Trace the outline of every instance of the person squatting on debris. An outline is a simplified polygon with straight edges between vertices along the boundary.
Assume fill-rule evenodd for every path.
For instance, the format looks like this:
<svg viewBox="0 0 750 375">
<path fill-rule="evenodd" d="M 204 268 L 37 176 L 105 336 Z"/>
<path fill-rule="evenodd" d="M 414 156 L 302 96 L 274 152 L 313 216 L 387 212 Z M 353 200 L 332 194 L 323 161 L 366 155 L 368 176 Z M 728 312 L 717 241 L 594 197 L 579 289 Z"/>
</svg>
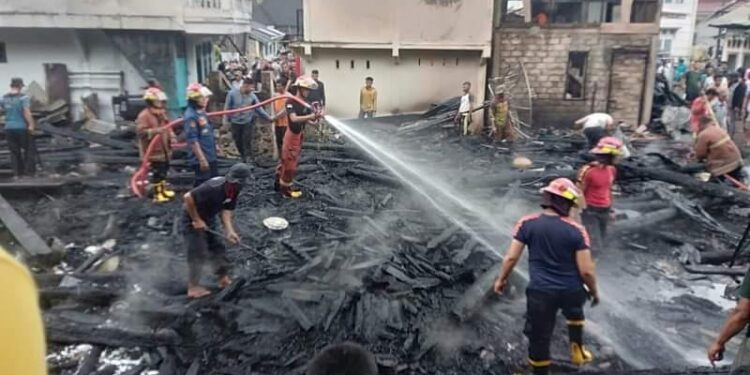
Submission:
<svg viewBox="0 0 750 375">
<path fill-rule="evenodd" d="M 231 281 L 229 277 L 229 264 L 226 258 L 226 247 L 219 233 L 217 216 L 220 215 L 226 239 L 233 244 L 238 244 L 240 239 L 234 227 L 232 212 L 236 206 L 238 197 L 243 186 L 248 184 L 252 176 L 252 170 L 247 164 L 239 163 L 232 166 L 225 177 L 216 177 L 209 180 L 185 194 L 183 222 L 184 238 L 187 249 L 188 273 L 188 297 L 193 298 L 199 298 L 211 294 L 208 289 L 200 285 L 204 267 L 210 265 L 218 278 L 220 287 L 224 288 L 230 285 Z"/>
<path fill-rule="evenodd" d="M 189 165 L 193 168 L 195 175 L 194 188 L 200 185 L 204 182 L 218 175 L 217 155 L 214 128 L 208 118 L 206 111 L 209 99 L 212 93 L 209 89 L 198 83 L 188 85 L 187 92 L 188 105 L 183 117 L 184 121 L 184 131 L 187 143 L 190 150 L 188 161 Z"/>
<path fill-rule="evenodd" d="M 373 355 L 363 347 L 357 344 L 349 342 L 331 345 L 326 347 L 312 359 L 308 366 L 306 374 L 309 375 L 378 375 L 378 369 L 377 364 Z"/>
<path fill-rule="evenodd" d="M 286 112 L 289 118 L 289 125 L 284 137 L 282 149 L 282 154 L 276 174 L 276 180 L 274 186 L 275 190 L 280 191 L 283 197 L 290 198 L 298 198 L 303 195 L 300 189 L 292 185 L 297 172 L 298 164 L 302 148 L 305 127 L 308 123 L 313 124 L 325 115 L 323 111 L 314 112 L 311 106 L 306 106 L 293 99 L 289 99 L 286 103 Z M 294 85 L 297 91 L 296 96 L 300 101 L 306 101 L 311 91 L 316 88 L 316 84 L 311 78 L 305 77 L 300 77 Z"/>
<path fill-rule="evenodd" d="M 15 179 L 24 176 L 33 176 L 36 172 L 36 149 L 33 144 L 33 134 L 35 127 L 35 123 L 30 108 L 30 97 L 21 92 L 24 86 L 22 78 L 11 78 L 10 92 L 3 96 L 0 106 L 5 112 L 5 132 L 11 158 L 11 165 Z"/>
<path fill-rule="evenodd" d="M 136 119 L 139 151 L 142 159 L 151 142 L 157 135 L 161 135 L 148 159 L 151 176 L 151 181 L 153 192 L 153 201 L 157 203 L 168 202 L 176 194 L 167 188 L 167 176 L 172 152 L 171 148 L 172 130 L 166 127 L 169 122 L 166 112 L 165 105 L 167 97 L 162 90 L 155 87 L 146 89 L 143 97 L 147 107 L 141 111 Z"/>
<path fill-rule="evenodd" d="M 513 127 L 509 114 L 509 104 L 505 97 L 505 94 L 503 88 L 499 87 L 495 89 L 495 96 L 491 108 L 491 121 L 493 125 L 490 134 L 496 141 L 502 141 L 513 142 L 514 138 Z"/>
<path fill-rule="evenodd" d="M 557 313 L 560 309 L 567 320 L 572 364 L 579 365 L 592 361 L 594 356 L 583 346 L 584 304 L 589 297 L 594 307 L 598 304 L 599 298 L 594 265 L 590 249 L 589 239 L 586 229 L 569 217 L 572 208 L 576 207 L 581 193 L 573 182 L 564 178 L 558 178 L 542 189 L 543 197 L 543 213 L 527 216 L 519 220 L 514 229 L 513 239 L 504 259 L 500 273 L 494 284 L 495 293 L 502 294 L 505 290 L 510 276 L 521 257 L 524 247 L 529 247 L 529 283 L 526 290 L 527 306 L 525 333 L 529 339 L 529 362 L 535 375 L 548 374 L 551 363 L 550 346 Z"/>
<path fill-rule="evenodd" d="M 374 79 L 371 77 L 367 77 L 365 80 L 365 86 L 361 89 L 360 94 L 360 108 L 359 117 L 360 119 L 369 118 L 374 118 L 376 114 L 377 110 L 377 103 L 378 99 L 377 90 L 373 86 Z"/>
<path fill-rule="evenodd" d="M 584 196 L 580 206 L 582 212 L 581 217 L 584 225 L 591 236 L 592 248 L 599 251 L 603 250 L 609 222 L 614 220 L 612 191 L 617 172 L 614 165 L 623 148 L 623 144 L 619 139 L 612 137 L 605 137 L 600 140 L 598 145 L 590 151 L 596 159 L 582 167 L 578 174 L 578 184 Z"/>
<path fill-rule="evenodd" d="M 282 148 L 284 137 L 288 127 L 289 119 L 286 110 L 286 100 L 279 99 L 274 101 L 272 105 L 274 114 L 274 121 L 275 141 L 279 159 L 281 159 L 282 153 Z M 287 96 L 286 86 L 287 86 L 283 79 L 280 79 L 275 82 L 275 92 L 274 97 Z"/>
<path fill-rule="evenodd" d="M 710 346 L 708 350 L 708 358 L 713 366 L 715 362 L 723 360 L 726 343 L 743 330 L 750 322 L 750 277 L 746 274 L 738 291 L 739 299 L 736 306 L 730 313 L 719 334 Z M 745 374 L 750 373 L 750 331 L 747 331 L 732 364 L 730 374 Z"/>
<path fill-rule="evenodd" d="M 469 128 L 472 122 L 472 117 L 474 102 L 474 97 L 471 93 L 471 83 L 467 81 L 463 83 L 462 90 L 462 95 L 460 99 L 459 109 L 454 121 L 459 128 L 460 135 L 468 136 Z"/>
<path fill-rule="evenodd" d="M 603 113 L 592 113 L 575 121 L 576 128 L 583 126 L 583 133 L 587 140 L 588 144 L 588 149 L 594 148 L 602 138 L 606 137 L 608 133 L 614 125 L 614 120 L 609 114 Z"/>
<path fill-rule="evenodd" d="M 726 180 L 725 174 L 740 182 L 744 180 L 742 169 L 743 161 L 740 151 L 727 132 L 720 128 L 711 117 L 702 117 L 699 122 L 698 134 L 695 143 L 694 148 L 695 158 L 699 161 L 705 161 L 706 170 L 710 173 L 713 179 L 720 181 Z"/>
<path fill-rule="evenodd" d="M 0 281 L 5 287 L 0 290 L 0 345 L 0 374 L 7 375 L 47 375 L 45 330 L 39 304 L 39 295 L 33 278 L 26 268 L 1 246 L 0 248 Z"/>
<path fill-rule="evenodd" d="M 223 122 L 226 129 L 231 123 L 231 131 L 235 145 L 239 153 L 243 163 L 248 163 L 249 159 L 253 159 L 254 131 L 255 124 L 258 116 L 269 122 L 274 120 L 261 106 L 254 109 L 224 116 Z M 251 77 L 243 77 L 241 87 L 232 89 L 227 95 L 224 110 L 232 110 L 249 106 L 259 103 L 259 99 L 254 92 L 256 83 Z"/>
</svg>

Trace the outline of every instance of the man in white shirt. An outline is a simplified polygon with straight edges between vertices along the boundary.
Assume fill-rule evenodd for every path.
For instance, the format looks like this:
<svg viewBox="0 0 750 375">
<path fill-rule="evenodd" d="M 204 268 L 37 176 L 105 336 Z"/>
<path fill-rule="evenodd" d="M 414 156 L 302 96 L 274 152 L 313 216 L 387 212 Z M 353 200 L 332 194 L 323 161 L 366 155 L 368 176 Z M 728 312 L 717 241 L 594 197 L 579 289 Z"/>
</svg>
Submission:
<svg viewBox="0 0 750 375">
<path fill-rule="evenodd" d="M 592 149 L 598 144 L 599 140 L 607 135 L 608 131 L 611 131 L 614 125 L 614 120 L 609 114 L 603 113 L 593 113 L 575 121 L 576 128 L 583 127 L 583 133 L 587 140 L 588 144 L 588 149 Z"/>
<path fill-rule="evenodd" d="M 458 113 L 456 116 L 455 121 L 461 129 L 463 136 L 468 135 L 468 130 L 471 123 L 472 114 L 474 98 L 470 92 L 471 88 L 471 83 L 467 81 L 463 83 L 463 93 L 460 100 L 460 104 Z"/>
</svg>

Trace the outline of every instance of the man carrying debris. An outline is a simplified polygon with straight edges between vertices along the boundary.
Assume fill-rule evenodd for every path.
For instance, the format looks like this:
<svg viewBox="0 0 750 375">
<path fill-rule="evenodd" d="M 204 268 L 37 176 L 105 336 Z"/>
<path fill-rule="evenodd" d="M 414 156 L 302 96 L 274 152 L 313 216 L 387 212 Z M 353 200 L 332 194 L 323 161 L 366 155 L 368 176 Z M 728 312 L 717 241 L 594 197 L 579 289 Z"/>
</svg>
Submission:
<svg viewBox="0 0 750 375">
<path fill-rule="evenodd" d="M 598 142 L 607 135 L 609 131 L 611 131 L 614 125 L 614 120 L 609 114 L 603 113 L 592 113 L 575 121 L 576 128 L 583 127 L 583 133 L 588 142 L 588 149 L 591 149 L 597 146 Z"/>
<path fill-rule="evenodd" d="M 226 256 L 226 248 L 219 234 L 218 215 L 220 217 L 226 239 L 233 244 L 237 244 L 241 241 L 234 227 L 232 212 L 235 208 L 239 194 L 243 186 L 247 185 L 252 177 L 252 170 L 247 164 L 237 163 L 231 167 L 226 177 L 215 177 L 203 183 L 184 195 L 184 213 L 182 222 L 184 233 L 184 238 L 187 249 L 188 271 L 188 298 L 201 298 L 211 293 L 208 289 L 200 285 L 204 267 L 210 265 L 218 278 L 220 287 L 225 288 L 231 284 Z"/>
<path fill-rule="evenodd" d="M 726 343 L 743 330 L 750 322 L 750 278 L 746 274 L 738 291 L 738 295 L 739 299 L 736 307 L 731 311 L 718 336 L 708 349 L 708 358 L 713 366 L 715 362 L 723 360 L 723 356 Z M 732 365 L 730 374 L 744 374 L 750 372 L 750 331 L 743 339 L 737 354 Z"/>
<path fill-rule="evenodd" d="M 509 104 L 505 97 L 504 89 L 502 87 L 498 87 L 495 92 L 495 96 L 491 108 L 491 114 L 493 127 L 490 134 L 496 141 L 509 142 L 513 142 L 513 129 L 509 113 Z"/>
<path fill-rule="evenodd" d="M 463 83 L 462 89 L 463 91 L 460 100 L 459 109 L 454 121 L 459 127 L 461 134 L 465 136 L 468 135 L 469 127 L 472 121 L 472 113 L 474 102 L 474 98 L 470 91 L 471 89 L 471 83 L 467 81 Z"/>
<path fill-rule="evenodd" d="M 212 93 L 209 89 L 198 83 L 188 85 L 187 92 L 188 105 L 183 117 L 184 121 L 184 131 L 187 143 L 190 150 L 188 163 L 193 168 L 195 175 L 194 187 L 196 187 L 214 177 L 218 176 L 218 171 L 216 147 L 214 129 L 207 116 L 206 109 L 210 97 Z"/>
<path fill-rule="evenodd" d="M 297 172 L 297 169 L 302 147 L 304 129 L 307 123 L 313 124 L 325 115 L 322 110 L 314 111 L 312 106 L 302 104 L 296 100 L 289 99 L 286 103 L 286 112 L 289 118 L 289 125 L 284 137 L 280 162 L 277 168 L 276 179 L 274 188 L 281 193 L 284 198 L 298 198 L 302 196 L 301 190 L 293 186 L 293 182 Z M 305 77 L 301 77 L 295 82 L 296 96 L 299 101 L 306 102 L 310 92 L 316 88 L 316 83 L 311 78 Z"/>
<path fill-rule="evenodd" d="M 11 158 L 11 165 L 15 179 L 24 176 L 33 176 L 36 171 L 36 156 L 33 137 L 33 133 L 35 128 L 35 123 L 30 108 L 30 98 L 21 92 L 24 86 L 22 78 L 12 78 L 10 86 L 10 92 L 3 96 L 0 106 L 5 112 L 5 131 Z"/>
<path fill-rule="evenodd" d="M 167 100 L 165 93 L 156 87 L 146 89 L 144 99 L 146 106 L 136 118 L 139 151 L 142 159 L 153 138 L 160 134 L 160 139 L 156 142 L 148 160 L 153 190 L 153 201 L 157 203 L 166 203 L 176 194 L 167 188 L 166 183 L 171 155 L 171 146 L 172 130 L 166 127 L 169 122 L 164 105 Z"/>
<path fill-rule="evenodd" d="M 623 143 L 615 137 L 606 137 L 601 139 L 597 146 L 590 152 L 595 155 L 596 160 L 586 165 L 578 173 L 578 183 L 584 196 L 580 206 L 582 210 L 581 218 L 585 227 L 592 237 L 592 248 L 599 251 L 603 249 L 604 241 L 606 237 L 608 224 L 614 217 L 612 210 L 612 190 L 616 176 L 615 160 L 620 155 L 623 148 Z"/>
<path fill-rule="evenodd" d="M 377 110 L 377 99 L 378 101 L 377 90 L 373 86 L 374 79 L 371 77 L 367 77 L 365 81 L 365 86 L 361 89 L 360 94 L 360 109 L 359 118 L 362 119 L 367 118 L 371 118 L 375 117 Z"/>
<path fill-rule="evenodd" d="M 273 102 L 274 119 L 275 140 L 279 159 L 281 159 L 282 153 L 282 148 L 284 137 L 288 127 L 288 116 L 286 112 L 286 100 L 279 99 Z M 282 78 L 275 81 L 275 92 L 274 97 L 284 96 L 288 95 L 286 89 L 287 84 Z"/>
<path fill-rule="evenodd" d="M 587 230 L 568 216 L 581 197 L 581 193 L 573 182 L 563 177 L 552 181 L 543 191 L 543 213 L 523 217 L 515 226 L 512 241 L 503 261 L 501 272 L 495 282 L 494 289 L 499 295 L 504 292 L 511 274 L 520 259 L 525 246 L 529 247 L 529 283 L 526 290 L 527 302 L 527 318 L 524 332 L 529 339 L 529 362 L 535 375 L 548 374 L 551 363 L 550 345 L 558 309 L 562 311 L 567 320 L 572 364 L 579 365 L 592 361 L 594 356 L 583 346 L 584 304 L 589 297 L 593 307 L 600 302 Z"/>
<path fill-rule="evenodd" d="M 248 158 L 253 158 L 254 130 L 254 126 L 258 116 L 269 122 L 274 120 L 261 106 L 250 111 L 244 111 L 231 115 L 224 116 L 224 124 L 227 128 L 231 122 L 231 131 L 235 145 L 239 153 L 243 163 L 248 163 Z M 249 106 L 259 103 L 259 99 L 254 92 L 255 88 L 255 81 L 250 77 L 244 77 L 241 86 L 230 91 L 227 95 L 224 110 L 232 110 Z"/>
<path fill-rule="evenodd" d="M 720 181 L 727 179 L 726 175 L 740 183 L 745 179 L 742 172 L 743 160 L 739 149 L 725 130 L 721 129 L 711 117 L 702 117 L 699 122 L 699 128 L 697 138 L 694 146 L 695 158 L 700 161 L 705 160 L 705 166 L 708 172 L 710 172 L 713 178 Z"/>
</svg>

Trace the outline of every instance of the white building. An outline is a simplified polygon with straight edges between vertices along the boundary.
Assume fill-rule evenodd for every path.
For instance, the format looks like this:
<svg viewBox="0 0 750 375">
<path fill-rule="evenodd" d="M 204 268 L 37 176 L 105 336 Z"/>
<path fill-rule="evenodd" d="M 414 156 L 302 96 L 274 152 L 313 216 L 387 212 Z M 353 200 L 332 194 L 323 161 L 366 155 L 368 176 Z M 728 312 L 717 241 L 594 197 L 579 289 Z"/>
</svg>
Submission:
<svg viewBox="0 0 750 375">
<path fill-rule="evenodd" d="M 458 1 L 348 0 L 305 0 L 303 4 L 304 18 L 304 39 L 295 46 L 303 59 L 302 63 L 305 75 L 315 69 L 320 71 L 321 80 L 325 82 L 328 112 L 340 117 L 356 117 L 359 111 L 359 93 L 366 77 L 371 76 L 378 91 L 378 115 L 420 112 L 428 109 L 430 105 L 461 94 L 462 81 L 472 82 L 472 90 L 477 102 L 485 100 L 487 65 L 491 55 L 493 23 L 493 0 Z M 483 114 L 476 112 L 475 120 L 480 121 Z"/>
<path fill-rule="evenodd" d="M 698 4 L 698 0 L 663 0 L 660 23 L 660 44 L 659 55 L 663 57 L 667 57 L 675 59 L 679 58 L 683 58 L 688 62 L 692 53 Z"/>
<path fill-rule="evenodd" d="M 709 26 L 716 28 L 718 31 L 718 49 L 720 54 L 721 60 L 727 62 L 729 70 L 734 70 L 740 67 L 750 68 L 750 37 L 748 33 L 750 30 L 750 4 L 744 4 L 723 15 L 708 21 Z"/>
<path fill-rule="evenodd" d="M 73 117 L 78 116 L 81 97 L 93 92 L 98 94 L 102 119 L 112 119 L 111 97 L 125 92 L 140 93 L 147 78 L 157 78 L 170 97 L 170 108 L 175 109 L 185 105 L 184 90 L 190 81 L 204 81 L 217 63 L 212 44 L 222 36 L 249 33 L 252 29 L 252 0 L 55 0 L 0 0 L 0 87 L 7 87 L 12 77 L 22 77 L 27 83 L 36 82 L 45 89 L 51 99 L 65 99 L 73 105 Z"/>
</svg>

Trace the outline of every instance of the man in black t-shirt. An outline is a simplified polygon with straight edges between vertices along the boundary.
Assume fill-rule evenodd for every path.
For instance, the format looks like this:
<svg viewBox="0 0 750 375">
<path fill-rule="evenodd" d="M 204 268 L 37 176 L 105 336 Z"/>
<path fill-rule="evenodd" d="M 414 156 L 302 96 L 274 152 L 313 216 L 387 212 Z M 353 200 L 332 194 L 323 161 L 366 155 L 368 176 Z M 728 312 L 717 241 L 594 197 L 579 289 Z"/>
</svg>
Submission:
<svg viewBox="0 0 750 375">
<path fill-rule="evenodd" d="M 188 298 L 201 298 L 211 293 L 208 289 L 200 285 L 204 267 L 211 266 L 219 279 L 219 286 L 226 289 L 231 283 L 225 245 L 219 233 L 218 216 L 220 215 L 226 239 L 233 244 L 238 244 L 240 240 L 233 223 L 232 212 L 235 208 L 241 188 L 248 183 L 252 175 L 251 169 L 247 164 L 239 163 L 231 167 L 226 177 L 215 177 L 203 183 L 184 195 L 184 213 L 182 223 L 185 243 L 187 247 L 188 275 Z"/>
<path fill-rule="evenodd" d="M 302 146 L 304 129 L 307 123 L 313 123 L 324 116 L 323 111 L 314 111 L 307 101 L 311 91 L 317 88 L 315 81 L 307 77 L 301 77 L 293 84 L 297 89 L 295 99 L 288 99 L 286 107 L 286 112 L 289 118 L 289 124 L 287 132 L 285 134 L 282 149 L 282 153 L 276 175 L 275 189 L 281 192 L 282 196 L 286 198 L 297 198 L 301 197 L 302 193 L 298 188 L 292 186 L 295 177 L 297 172 L 297 168 Z"/>
</svg>

